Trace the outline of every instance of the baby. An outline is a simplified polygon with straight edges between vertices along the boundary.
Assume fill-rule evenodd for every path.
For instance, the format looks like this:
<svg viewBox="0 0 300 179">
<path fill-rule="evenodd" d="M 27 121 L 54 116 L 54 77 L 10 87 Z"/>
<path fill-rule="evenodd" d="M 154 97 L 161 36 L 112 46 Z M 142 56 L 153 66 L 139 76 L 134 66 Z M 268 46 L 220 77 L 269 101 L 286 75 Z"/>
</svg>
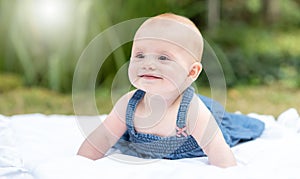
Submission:
<svg viewBox="0 0 300 179">
<path fill-rule="evenodd" d="M 206 97 L 195 94 L 191 85 L 198 77 L 202 69 L 201 61 L 203 50 L 203 38 L 197 27 L 188 18 L 170 13 L 166 13 L 150 18 L 143 23 L 137 31 L 134 38 L 128 73 L 131 84 L 138 89 L 129 92 L 119 99 L 103 123 L 90 134 L 79 149 L 78 154 L 94 160 L 104 157 L 108 150 L 113 147 L 118 149 L 124 154 L 145 158 L 176 159 L 207 156 L 210 164 L 221 167 L 236 166 L 236 160 L 230 148 L 240 142 L 251 140 L 259 137 L 264 129 L 264 124 L 258 120 L 242 115 L 226 113 L 220 104 Z"/>
</svg>

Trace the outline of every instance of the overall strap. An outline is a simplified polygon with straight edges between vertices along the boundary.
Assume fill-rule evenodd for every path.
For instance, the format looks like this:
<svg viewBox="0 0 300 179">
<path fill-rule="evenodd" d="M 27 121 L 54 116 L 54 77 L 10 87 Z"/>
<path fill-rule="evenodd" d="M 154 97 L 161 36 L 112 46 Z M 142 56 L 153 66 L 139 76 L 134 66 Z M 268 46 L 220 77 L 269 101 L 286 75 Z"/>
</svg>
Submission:
<svg viewBox="0 0 300 179">
<path fill-rule="evenodd" d="M 126 124 L 128 129 L 132 129 L 134 125 L 133 123 L 133 119 L 136 108 L 138 104 L 143 97 L 145 93 L 145 92 L 141 90 L 137 90 L 133 95 L 129 101 L 127 106 L 126 113 Z"/>
<path fill-rule="evenodd" d="M 189 105 L 192 99 L 194 94 L 194 90 L 192 87 L 188 87 L 184 92 L 183 95 L 178 111 L 176 122 L 177 128 L 176 127 L 177 135 L 178 137 L 183 136 L 181 135 L 186 136 L 185 132 L 186 128 L 186 117 Z M 144 97 L 145 93 L 145 92 L 141 90 L 137 90 L 131 98 L 128 103 L 126 111 L 126 124 L 128 129 L 133 129 L 134 126 L 133 121 L 134 114 L 137 106 L 141 99 Z"/>
<path fill-rule="evenodd" d="M 186 137 L 186 132 L 185 134 L 186 126 L 186 119 L 187 113 L 189 106 L 190 103 L 193 97 L 194 93 L 194 89 L 192 87 L 188 87 L 184 92 L 183 95 L 178 111 L 177 119 L 176 123 L 177 127 L 176 129 L 178 138 L 179 137 L 183 136 L 182 135 Z"/>
</svg>

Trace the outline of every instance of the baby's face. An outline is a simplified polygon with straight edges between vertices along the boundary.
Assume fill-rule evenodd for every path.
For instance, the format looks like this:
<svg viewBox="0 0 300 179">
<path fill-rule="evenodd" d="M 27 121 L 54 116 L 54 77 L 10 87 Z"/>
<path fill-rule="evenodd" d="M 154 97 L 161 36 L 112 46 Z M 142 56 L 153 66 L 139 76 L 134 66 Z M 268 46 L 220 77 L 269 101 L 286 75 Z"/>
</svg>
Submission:
<svg viewBox="0 0 300 179">
<path fill-rule="evenodd" d="M 195 30 L 196 27 L 191 27 L 188 25 L 171 19 L 157 18 L 150 18 L 139 28 L 135 36 L 134 40 L 129 68 L 128 72 L 130 81 L 135 87 L 155 94 L 164 94 L 174 92 L 180 93 L 188 87 L 194 81 L 189 76 L 192 64 L 200 60 L 202 54 L 203 44 L 202 37 L 199 31 Z"/>
<path fill-rule="evenodd" d="M 164 94 L 170 92 L 174 92 L 181 93 L 183 89 L 186 89 L 192 82 L 189 78 L 189 72 L 192 64 L 195 63 L 195 59 L 184 49 L 173 43 L 169 42 L 165 40 L 151 39 L 144 39 L 140 40 L 135 40 L 133 44 L 132 51 L 129 68 L 128 72 L 130 81 L 135 87 L 154 94 Z"/>
</svg>

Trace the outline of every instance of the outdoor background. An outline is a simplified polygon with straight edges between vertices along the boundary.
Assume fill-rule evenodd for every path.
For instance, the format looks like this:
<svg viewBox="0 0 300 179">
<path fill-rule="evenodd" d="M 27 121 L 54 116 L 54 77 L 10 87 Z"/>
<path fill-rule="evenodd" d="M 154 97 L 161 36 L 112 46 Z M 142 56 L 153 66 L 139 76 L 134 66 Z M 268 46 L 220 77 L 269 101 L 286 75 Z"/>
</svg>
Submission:
<svg viewBox="0 0 300 179">
<path fill-rule="evenodd" d="M 245 113 L 253 112 L 277 116 L 286 109 L 293 107 L 300 111 L 300 0 L 154 0 L 31 0 L 0 0 L 0 114 L 9 115 L 28 113 L 61 114 L 73 114 L 72 93 L 72 84 L 74 69 L 81 54 L 93 38 L 107 28 L 117 23 L 135 18 L 152 16 L 166 12 L 173 12 L 187 17 L 193 20 L 216 53 L 224 70 L 227 86 L 227 98 L 226 109 L 233 112 L 238 111 Z M 117 50 L 107 59 L 99 72 L 95 91 L 97 104 L 100 113 L 108 113 L 112 105 L 110 94 L 111 84 L 115 74 L 130 56 L 131 43 L 127 43 Z M 210 95 L 209 84 L 204 71 L 196 83 L 203 95 Z"/>
</svg>

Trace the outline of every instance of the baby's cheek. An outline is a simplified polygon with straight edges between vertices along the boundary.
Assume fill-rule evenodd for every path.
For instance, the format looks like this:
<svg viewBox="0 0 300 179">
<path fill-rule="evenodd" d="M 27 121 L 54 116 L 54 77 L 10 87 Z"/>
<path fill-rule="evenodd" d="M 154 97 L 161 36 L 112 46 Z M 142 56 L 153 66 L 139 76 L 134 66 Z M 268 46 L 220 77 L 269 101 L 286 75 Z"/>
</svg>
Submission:
<svg viewBox="0 0 300 179">
<path fill-rule="evenodd" d="M 180 86 L 186 79 L 188 74 L 187 70 L 186 70 L 180 66 L 178 65 L 173 65 L 171 66 L 170 66 L 169 70 L 166 70 L 166 72 L 165 76 L 167 76 L 167 77 L 171 82 L 172 83 L 176 85 L 176 86 Z"/>
<path fill-rule="evenodd" d="M 131 84 L 135 84 L 134 83 L 137 79 L 137 69 L 136 65 L 135 65 L 131 63 L 130 62 L 128 69 L 128 76 L 131 83 Z"/>
</svg>

